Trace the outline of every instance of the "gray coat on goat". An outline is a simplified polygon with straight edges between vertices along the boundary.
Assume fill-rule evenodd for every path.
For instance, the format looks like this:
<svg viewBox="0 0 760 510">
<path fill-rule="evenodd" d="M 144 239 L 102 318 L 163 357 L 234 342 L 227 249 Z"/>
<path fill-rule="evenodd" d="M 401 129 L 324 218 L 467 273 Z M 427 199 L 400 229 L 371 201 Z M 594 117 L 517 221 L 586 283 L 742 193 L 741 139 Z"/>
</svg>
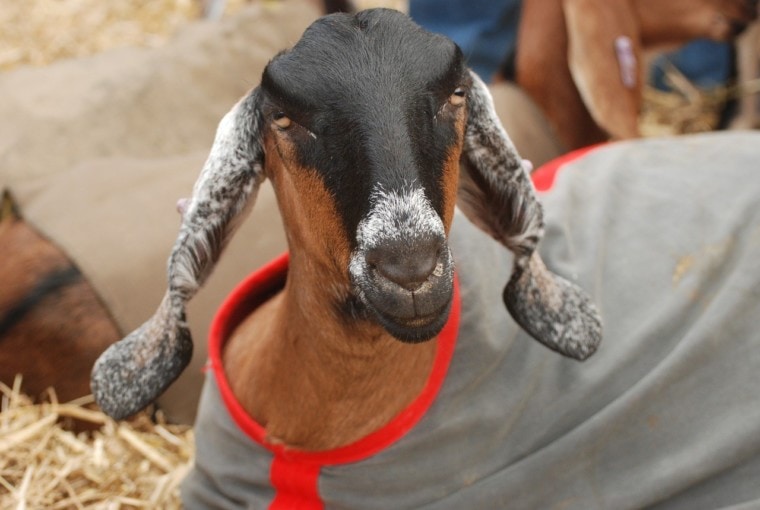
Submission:
<svg viewBox="0 0 760 510">
<path fill-rule="evenodd" d="M 377 436 L 368 436 L 346 448 L 317 452 L 293 452 L 265 442 L 259 427 L 235 405 L 234 397 L 222 390 L 226 383 L 216 354 L 234 325 L 234 308 L 255 306 L 253 297 L 283 283 L 285 260 L 246 280 L 219 313 L 211 338 L 211 363 L 196 425 L 197 464 L 183 483 L 183 498 L 189 510 L 201 508 L 481 509 L 677 509 L 757 508 L 760 500 L 760 410 L 760 337 L 757 327 L 760 310 L 760 186 L 755 167 L 760 133 L 708 135 L 613 144 L 564 164 L 552 185 L 547 185 L 548 169 L 541 168 L 535 175 L 543 190 L 548 230 L 540 248 L 547 264 L 591 289 L 604 317 L 606 339 L 593 359 L 581 365 L 541 348 L 502 310 L 497 298 L 510 261 L 509 253 L 478 231 L 461 214 L 455 217 L 449 240 L 456 264 L 461 300 L 458 328 L 440 345 L 454 349 L 443 381 L 430 381 L 436 392 L 431 403 L 424 395 Z"/>
</svg>

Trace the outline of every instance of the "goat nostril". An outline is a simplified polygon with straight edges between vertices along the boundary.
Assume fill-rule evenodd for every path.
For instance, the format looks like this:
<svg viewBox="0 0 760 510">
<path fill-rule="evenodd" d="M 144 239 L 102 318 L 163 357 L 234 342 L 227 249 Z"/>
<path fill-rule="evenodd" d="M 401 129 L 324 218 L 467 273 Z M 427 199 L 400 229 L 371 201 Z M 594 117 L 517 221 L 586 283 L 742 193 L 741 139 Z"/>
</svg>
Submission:
<svg viewBox="0 0 760 510">
<path fill-rule="evenodd" d="M 365 256 L 368 266 L 376 271 L 383 277 L 408 290 L 416 290 L 427 281 L 437 266 L 440 258 L 441 250 L 439 243 L 432 243 L 414 247 L 386 246 L 369 250 Z"/>
</svg>

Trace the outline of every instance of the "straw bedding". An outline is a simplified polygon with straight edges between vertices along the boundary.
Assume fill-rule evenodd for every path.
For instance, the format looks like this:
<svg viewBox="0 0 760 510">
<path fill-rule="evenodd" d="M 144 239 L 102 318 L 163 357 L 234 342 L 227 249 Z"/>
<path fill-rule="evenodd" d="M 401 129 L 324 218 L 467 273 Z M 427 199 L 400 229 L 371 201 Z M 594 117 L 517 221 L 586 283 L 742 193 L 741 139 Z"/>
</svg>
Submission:
<svg viewBox="0 0 760 510">
<path fill-rule="evenodd" d="M 760 93 L 760 79 L 753 79 L 729 86 L 718 86 L 711 89 L 699 88 L 672 65 L 664 69 L 666 79 L 673 90 L 665 92 L 646 85 L 643 90 L 642 109 L 639 120 L 641 131 L 644 136 L 662 136 L 704 132 L 715 130 L 719 128 L 722 112 L 728 101 Z"/>
<path fill-rule="evenodd" d="M 11 389 L 0 382 L 0 509 L 75 509 L 180 508 L 178 485 L 191 465 L 194 448 L 192 429 L 187 426 L 177 426 L 163 423 L 159 414 L 153 421 L 145 412 L 129 422 L 117 423 L 92 407 L 90 397 L 67 403 L 58 403 L 52 390 L 43 403 L 36 404 L 19 392 L 20 377 Z M 74 432 L 86 427 L 96 427 L 95 430 Z"/>
<path fill-rule="evenodd" d="M 159 47 L 180 28 L 201 15 L 203 1 L 197 0 L 71 0 L 3 0 L 0 12 L 0 70 L 7 70 L 24 64 L 45 65 L 59 59 L 90 55 L 112 48 L 131 46 Z M 225 13 L 234 12 L 245 4 L 247 0 L 225 0 Z"/>
<path fill-rule="evenodd" d="M 0 71 L 27 64 L 36 65 L 45 65 L 59 59 L 91 55 L 111 48 L 131 46 L 141 46 L 154 47 L 162 45 L 178 29 L 201 16 L 204 3 L 212 0 L 60 0 L 3 0 L 0 12 Z M 381 6 L 406 10 L 407 0 L 358 0 L 357 5 L 362 8 Z M 224 0 L 224 14 L 231 14 L 255 0 Z M 257 0 L 261 2 L 271 2 L 279 0 Z"/>
</svg>

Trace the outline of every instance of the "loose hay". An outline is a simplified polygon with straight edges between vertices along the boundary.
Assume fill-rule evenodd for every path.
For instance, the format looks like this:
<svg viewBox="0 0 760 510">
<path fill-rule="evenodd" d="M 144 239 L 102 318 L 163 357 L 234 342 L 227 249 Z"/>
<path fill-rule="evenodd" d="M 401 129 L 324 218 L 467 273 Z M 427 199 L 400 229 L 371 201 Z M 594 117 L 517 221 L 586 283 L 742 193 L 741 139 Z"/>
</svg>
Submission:
<svg viewBox="0 0 760 510">
<path fill-rule="evenodd" d="M 159 419 L 154 423 L 146 413 L 128 422 L 117 423 L 102 413 L 88 407 L 93 398 L 87 397 L 70 403 L 58 403 L 53 392 L 49 393 L 49 402 L 35 404 L 26 396 L 20 393 L 20 377 L 11 389 L 0 382 L 0 509 L 76 509 L 181 508 L 178 487 L 191 465 L 194 452 L 193 434 L 191 427 L 167 425 Z M 70 426 L 73 421 L 97 427 L 94 431 L 74 433 Z"/>
<path fill-rule="evenodd" d="M 760 79 L 751 80 L 731 86 L 720 86 L 709 89 L 699 88 L 671 64 L 664 69 L 667 83 L 673 88 L 669 93 L 645 85 L 643 92 L 642 110 L 638 120 L 643 136 L 653 136 L 674 135 L 712 131 L 719 128 L 722 113 L 728 101 L 760 93 Z"/>
<path fill-rule="evenodd" d="M 112 48 L 134 46 L 159 47 L 180 28 L 202 17 L 204 7 L 212 4 L 223 9 L 223 15 L 233 14 L 248 4 L 256 2 L 274 2 L 282 0 L 35 0 L 2 0 L 0 11 L 0 71 L 7 70 L 23 65 L 43 66 L 60 59 L 92 55 Z M 409 0 L 358 0 L 356 4 L 363 8 L 383 6 L 406 10 Z"/>
<path fill-rule="evenodd" d="M 716 129 L 719 125 L 721 113 L 726 104 L 728 97 L 723 86 L 708 90 L 699 88 L 692 83 L 674 66 L 670 65 L 665 68 L 666 80 L 673 89 L 669 92 L 662 91 L 650 86 L 646 86 L 643 91 L 642 111 L 640 115 L 640 124 L 643 136 L 652 136 L 682 134 L 710 131 Z"/>
<path fill-rule="evenodd" d="M 197 0 L 3 0 L 0 10 L 0 70 L 6 70 L 22 65 L 45 65 L 59 59 L 91 55 L 111 48 L 133 46 L 157 47 L 161 45 L 180 28 L 192 21 L 199 19 L 202 13 L 202 2 Z M 224 7 L 225 14 L 237 11 L 245 4 L 247 0 L 226 0 Z"/>
</svg>

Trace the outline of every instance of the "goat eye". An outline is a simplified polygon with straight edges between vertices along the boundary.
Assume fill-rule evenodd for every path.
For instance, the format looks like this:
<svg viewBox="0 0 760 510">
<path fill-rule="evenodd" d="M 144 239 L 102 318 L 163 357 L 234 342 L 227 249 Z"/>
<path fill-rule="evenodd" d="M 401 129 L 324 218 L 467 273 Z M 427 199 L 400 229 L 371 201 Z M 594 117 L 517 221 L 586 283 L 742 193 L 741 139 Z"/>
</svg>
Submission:
<svg viewBox="0 0 760 510">
<path fill-rule="evenodd" d="M 466 90 L 461 87 L 457 87 L 454 92 L 449 98 L 449 103 L 454 106 L 459 106 L 465 103 L 466 95 Z"/>
<path fill-rule="evenodd" d="M 286 116 L 283 112 L 278 112 L 273 115 L 273 121 L 275 125 L 279 128 L 284 130 L 291 126 L 292 122 L 290 118 Z"/>
</svg>

